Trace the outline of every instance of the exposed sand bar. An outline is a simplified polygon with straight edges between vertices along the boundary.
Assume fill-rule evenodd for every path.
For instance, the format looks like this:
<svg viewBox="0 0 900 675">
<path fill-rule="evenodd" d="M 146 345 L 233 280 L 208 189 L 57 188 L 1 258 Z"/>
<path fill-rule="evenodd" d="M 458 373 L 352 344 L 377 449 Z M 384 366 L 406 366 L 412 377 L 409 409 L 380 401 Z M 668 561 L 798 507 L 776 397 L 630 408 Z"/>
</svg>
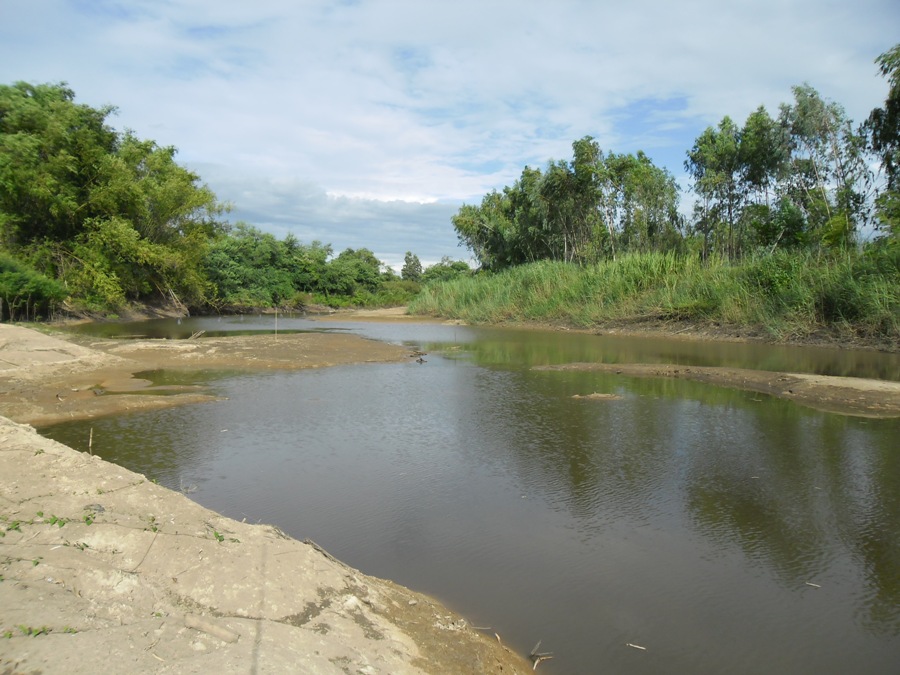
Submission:
<svg viewBox="0 0 900 675">
<path fill-rule="evenodd" d="M 676 378 L 687 379 L 713 385 L 756 392 L 778 397 L 820 410 L 848 415 L 875 418 L 887 418 L 900 417 L 900 382 L 859 378 L 776 372 L 734 368 L 640 364 L 571 363 L 551 366 L 537 366 L 535 370 L 555 371 L 572 370 L 612 373 L 629 377 Z"/>
</svg>

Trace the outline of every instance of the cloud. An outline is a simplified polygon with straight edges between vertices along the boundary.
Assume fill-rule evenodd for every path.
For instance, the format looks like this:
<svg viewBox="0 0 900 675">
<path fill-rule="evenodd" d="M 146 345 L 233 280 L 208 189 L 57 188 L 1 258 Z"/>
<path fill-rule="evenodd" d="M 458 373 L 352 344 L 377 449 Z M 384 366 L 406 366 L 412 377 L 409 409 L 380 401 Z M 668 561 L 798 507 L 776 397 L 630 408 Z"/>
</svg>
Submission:
<svg viewBox="0 0 900 675">
<path fill-rule="evenodd" d="M 466 250 L 458 247 L 456 234 L 448 224 L 460 205 L 455 202 L 439 202 L 389 201 L 328 194 L 319 185 L 306 180 L 290 178 L 237 178 L 224 167 L 211 165 L 190 166 L 219 194 L 230 194 L 234 199 L 231 220 L 250 223 L 281 238 L 290 233 L 303 242 L 319 241 L 333 246 L 335 254 L 346 248 L 369 248 L 381 261 L 398 270 L 402 267 L 406 250 L 416 252 L 425 265 L 434 264 L 446 255 L 456 259 L 468 260 L 470 256 Z"/>
<path fill-rule="evenodd" d="M 829 0 L 769 0 L 722 2 L 710 0 L 609 2 L 520 0 L 435 2 L 403 0 L 227 2 L 206 0 L 48 1 L 3 4 L 0 10 L 0 81 L 68 82 L 83 103 L 119 106 L 113 125 L 179 148 L 179 160 L 193 167 L 242 218 L 271 230 L 331 241 L 336 248 L 365 246 L 397 261 L 410 249 L 424 260 L 463 255 L 448 219 L 463 201 L 476 202 L 489 190 L 513 183 L 524 166 L 570 157 L 572 141 L 590 133 L 606 151 L 631 152 L 641 149 L 681 178 L 684 153 L 704 127 L 728 115 L 741 122 L 761 103 L 774 112 L 795 84 L 809 82 L 859 121 L 884 100 L 887 88 L 873 64 L 874 57 L 894 45 L 900 10 L 895 0 L 864 0 L 851 4 Z"/>
</svg>

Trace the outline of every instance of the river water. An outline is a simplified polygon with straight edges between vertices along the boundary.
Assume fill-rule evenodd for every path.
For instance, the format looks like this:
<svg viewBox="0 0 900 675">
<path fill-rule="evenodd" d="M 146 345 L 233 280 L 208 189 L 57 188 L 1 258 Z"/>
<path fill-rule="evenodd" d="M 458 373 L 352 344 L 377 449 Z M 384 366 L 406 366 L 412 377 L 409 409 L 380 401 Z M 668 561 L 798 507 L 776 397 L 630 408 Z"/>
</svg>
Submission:
<svg viewBox="0 0 900 675">
<path fill-rule="evenodd" d="M 312 539 L 355 568 L 431 594 L 524 654 L 536 644 L 556 657 L 539 665 L 542 673 L 900 673 L 900 420 L 873 420 L 823 413 L 770 397 L 677 380 L 636 379 L 594 372 L 534 371 L 530 367 L 574 361 L 647 362 L 732 366 L 900 380 L 900 357 L 876 352 L 695 342 L 407 323 L 326 324 L 280 317 L 279 330 L 344 330 L 428 352 L 424 362 L 351 366 L 308 371 L 246 374 L 210 373 L 186 376 L 228 399 L 219 402 L 51 426 L 39 431 L 83 451 L 92 428 L 94 453 L 149 476 L 232 518 L 276 524 L 294 537 Z M 140 323 L 102 329 L 125 334 L 189 335 L 195 331 L 273 330 L 272 316 Z M 618 395 L 616 400 L 574 399 L 594 392 Z M 180 382 L 177 373 L 149 373 L 160 382 Z"/>
</svg>

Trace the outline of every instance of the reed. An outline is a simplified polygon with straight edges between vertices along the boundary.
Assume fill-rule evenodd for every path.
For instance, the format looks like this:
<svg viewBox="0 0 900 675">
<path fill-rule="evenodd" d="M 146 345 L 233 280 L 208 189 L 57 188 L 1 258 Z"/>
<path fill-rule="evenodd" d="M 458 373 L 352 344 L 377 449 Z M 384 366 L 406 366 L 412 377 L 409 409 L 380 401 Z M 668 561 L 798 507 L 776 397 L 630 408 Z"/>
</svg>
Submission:
<svg viewBox="0 0 900 675">
<path fill-rule="evenodd" d="M 617 321 L 662 320 L 726 325 L 762 331 L 777 339 L 802 338 L 823 331 L 849 338 L 857 338 L 900 346 L 900 253 L 888 249 L 828 255 L 803 252 L 779 252 L 748 257 L 736 264 L 718 257 L 706 261 L 667 253 L 635 253 L 587 267 L 546 260 L 492 274 L 486 273 L 428 285 L 410 305 L 410 313 L 444 316 L 474 323 L 541 322 L 586 327 Z"/>
</svg>

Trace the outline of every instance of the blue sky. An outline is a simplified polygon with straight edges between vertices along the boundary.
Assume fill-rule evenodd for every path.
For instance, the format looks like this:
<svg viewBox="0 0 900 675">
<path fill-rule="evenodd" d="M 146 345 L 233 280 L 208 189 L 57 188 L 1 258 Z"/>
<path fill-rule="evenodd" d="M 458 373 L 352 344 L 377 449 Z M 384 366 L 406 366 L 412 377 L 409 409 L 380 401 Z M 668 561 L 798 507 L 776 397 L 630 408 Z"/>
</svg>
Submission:
<svg viewBox="0 0 900 675">
<path fill-rule="evenodd" d="M 705 127 L 728 115 L 740 123 L 760 104 L 775 114 L 779 103 L 791 100 L 790 86 L 808 82 L 859 122 L 884 100 L 888 88 L 872 62 L 900 40 L 900 4 L 895 0 L 706 0 L 613 2 L 582 0 L 263 0 L 0 0 L 0 82 L 68 82 L 81 103 L 118 106 L 112 126 L 179 149 L 178 161 L 197 172 L 222 200 L 233 203 L 232 220 L 244 220 L 281 237 L 291 231 L 302 241 L 321 240 L 336 249 L 370 247 L 380 259 L 398 268 L 410 249 L 427 265 L 445 256 L 468 259 L 468 252 L 459 247 L 449 219 L 463 202 L 478 203 L 484 193 L 514 182 L 525 165 L 542 167 L 551 159 L 570 159 L 572 141 L 592 134 L 604 150 L 646 153 L 687 185 L 682 166 L 685 153 Z"/>
</svg>

